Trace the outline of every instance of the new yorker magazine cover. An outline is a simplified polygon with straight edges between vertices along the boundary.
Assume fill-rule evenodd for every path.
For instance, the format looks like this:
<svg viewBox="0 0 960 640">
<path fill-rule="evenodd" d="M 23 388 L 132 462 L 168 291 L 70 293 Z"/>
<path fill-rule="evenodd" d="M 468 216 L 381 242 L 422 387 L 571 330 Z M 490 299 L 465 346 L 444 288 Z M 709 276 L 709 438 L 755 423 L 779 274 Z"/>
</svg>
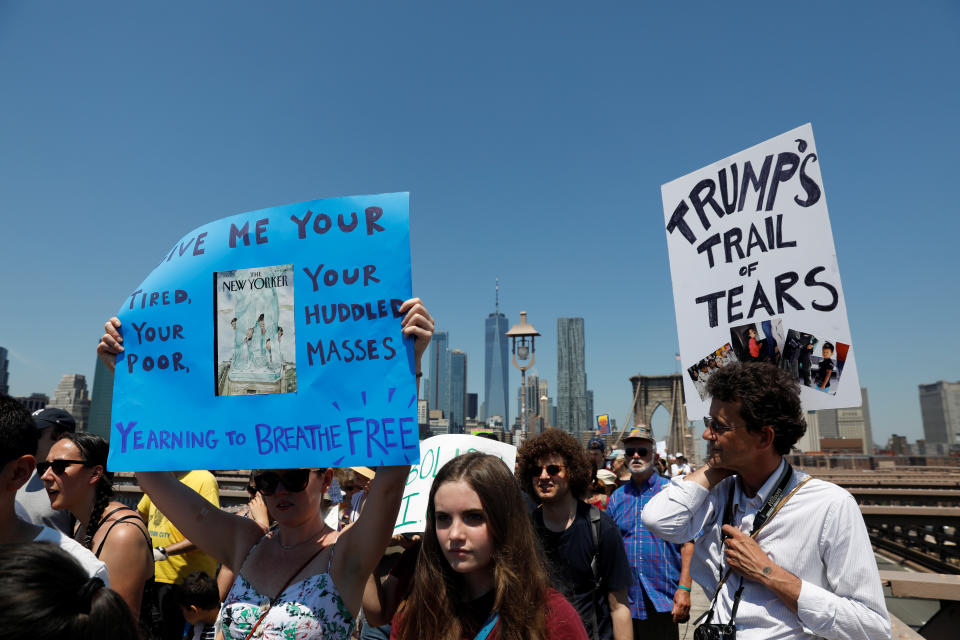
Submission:
<svg viewBox="0 0 960 640">
<path fill-rule="evenodd" d="M 215 377 L 215 395 L 220 396 L 283 393 L 295 393 L 296 389 L 293 265 L 288 264 L 214 272 L 214 313 L 215 317 L 214 342 L 216 368 Z"/>
</svg>

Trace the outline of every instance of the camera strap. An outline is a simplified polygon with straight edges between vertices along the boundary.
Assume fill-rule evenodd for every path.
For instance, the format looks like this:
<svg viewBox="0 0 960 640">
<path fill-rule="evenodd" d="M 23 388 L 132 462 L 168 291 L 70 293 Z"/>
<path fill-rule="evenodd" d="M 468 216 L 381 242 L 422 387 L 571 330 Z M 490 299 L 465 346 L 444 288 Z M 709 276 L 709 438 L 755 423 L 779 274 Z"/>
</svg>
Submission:
<svg viewBox="0 0 960 640">
<path fill-rule="evenodd" d="M 772 491 L 755 517 L 750 537 L 756 538 L 760 531 L 767 523 L 811 477 L 807 477 L 800 482 L 786 495 L 783 494 L 793 475 L 793 467 L 787 462 L 785 467 Z M 694 625 L 698 624 L 705 616 L 708 624 L 712 618 L 714 609 L 721 590 L 731 572 L 730 567 L 724 574 L 721 565 L 718 569 L 719 582 L 710 608 L 694 621 Z M 734 499 L 736 490 L 737 480 L 731 482 L 722 520 L 722 525 L 732 524 Z M 742 576 L 734 596 L 729 624 L 734 622 L 744 586 Z M 721 526 L 721 548 L 723 536 Z"/>
</svg>

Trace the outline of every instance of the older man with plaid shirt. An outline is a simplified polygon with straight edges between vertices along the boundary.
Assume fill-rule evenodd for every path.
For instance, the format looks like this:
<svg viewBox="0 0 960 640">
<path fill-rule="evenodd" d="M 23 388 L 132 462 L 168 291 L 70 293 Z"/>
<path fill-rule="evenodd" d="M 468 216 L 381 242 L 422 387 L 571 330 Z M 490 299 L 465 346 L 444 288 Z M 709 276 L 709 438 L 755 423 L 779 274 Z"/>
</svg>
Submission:
<svg viewBox="0 0 960 640">
<path fill-rule="evenodd" d="M 679 545 L 658 538 L 645 528 L 641 520 L 642 509 L 669 481 L 656 473 L 655 439 L 649 427 L 639 427 L 630 431 L 623 441 L 631 480 L 612 494 L 606 512 L 619 525 L 634 579 L 634 585 L 627 590 L 635 637 L 663 638 L 677 640 L 679 636 L 678 623 L 686 621 L 689 616 L 691 579 L 689 571 L 694 545 L 690 542 Z"/>
</svg>

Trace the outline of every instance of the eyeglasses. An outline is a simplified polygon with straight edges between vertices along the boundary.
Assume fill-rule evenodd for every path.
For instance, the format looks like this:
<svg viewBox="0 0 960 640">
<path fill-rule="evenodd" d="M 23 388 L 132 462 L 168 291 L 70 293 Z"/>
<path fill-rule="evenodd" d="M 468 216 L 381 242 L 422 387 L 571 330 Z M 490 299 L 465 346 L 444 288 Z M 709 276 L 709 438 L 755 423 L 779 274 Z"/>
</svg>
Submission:
<svg viewBox="0 0 960 640">
<path fill-rule="evenodd" d="M 733 431 L 736 427 L 722 425 L 712 418 L 708 416 L 709 417 L 704 417 L 704 422 L 706 429 L 713 431 L 714 434 L 719 435 Z"/>
<path fill-rule="evenodd" d="M 642 457 L 646 457 L 650 451 L 650 449 L 646 447 L 628 447 L 624 450 L 626 458 L 632 458 L 636 454 Z"/>
<path fill-rule="evenodd" d="M 92 466 L 89 462 L 82 460 L 74 460 L 56 459 L 58 460 L 38 462 L 36 466 L 38 475 L 43 475 L 48 469 L 52 468 L 53 472 L 58 476 L 63 474 L 68 466 L 75 464 L 79 464 L 87 467 Z"/>
<path fill-rule="evenodd" d="M 553 476 L 558 475 L 562 470 L 566 468 L 564 465 L 554 464 L 547 465 L 540 465 L 538 472 L 543 472 L 541 471 L 546 470 L 547 474 Z"/>
<path fill-rule="evenodd" d="M 309 481 L 310 469 L 296 469 L 294 470 L 286 470 L 279 473 L 273 472 L 266 472 L 260 473 L 254 476 L 253 481 L 256 488 L 262 496 L 270 496 L 274 494 L 279 484 L 282 484 L 288 492 L 293 493 L 303 491 L 306 487 Z"/>
</svg>

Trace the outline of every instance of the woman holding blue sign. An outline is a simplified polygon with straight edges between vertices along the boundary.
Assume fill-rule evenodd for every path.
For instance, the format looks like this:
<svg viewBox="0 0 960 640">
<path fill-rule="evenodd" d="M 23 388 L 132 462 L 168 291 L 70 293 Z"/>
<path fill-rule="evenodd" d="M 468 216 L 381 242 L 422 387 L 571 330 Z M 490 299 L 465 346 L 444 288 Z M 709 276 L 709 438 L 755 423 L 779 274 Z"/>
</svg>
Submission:
<svg viewBox="0 0 960 640">
<path fill-rule="evenodd" d="M 431 487 L 422 546 L 415 573 L 412 593 L 394 618 L 391 640 L 410 640 L 424 638 L 451 640 L 587 640 L 588 636 L 577 612 L 562 595 L 550 587 L 547 572 L 526 507 L 513 474 L 498 457 L 472 451 L 455 458 L 440 469 Z"/>
<path fill-rule="evenodd" d="M 276 529 L 266 535 L 254 521 L 213 508 L 209 503 L 165 472 L 136 473 L 140 487 L 185 536 L 238 575 L 223 605 L 217 625 L 225 640 L 243 640 L 256 636 L 265 640 L 304 639 L 349 639 L 361 603 L 364 586 L 390 540 L 399 510 L 409 466 L 380 467 L 369 490 L 364 511 L 352 526 L 339 533 L 323 523 L 321 500 L 333 476 L 333 469 L 258 470 L 253 479 L 277 525 Z M 418 297 L 405 301 L 399 310 L 405 314 L 401 323 L 403 336 L 415 338 L 414 357 L 417 372 L 433 333 L 434 321 Z M 108 361 L 122 350 L 118 318 L 110 319 L 97 350 Z"/>
</svg>

